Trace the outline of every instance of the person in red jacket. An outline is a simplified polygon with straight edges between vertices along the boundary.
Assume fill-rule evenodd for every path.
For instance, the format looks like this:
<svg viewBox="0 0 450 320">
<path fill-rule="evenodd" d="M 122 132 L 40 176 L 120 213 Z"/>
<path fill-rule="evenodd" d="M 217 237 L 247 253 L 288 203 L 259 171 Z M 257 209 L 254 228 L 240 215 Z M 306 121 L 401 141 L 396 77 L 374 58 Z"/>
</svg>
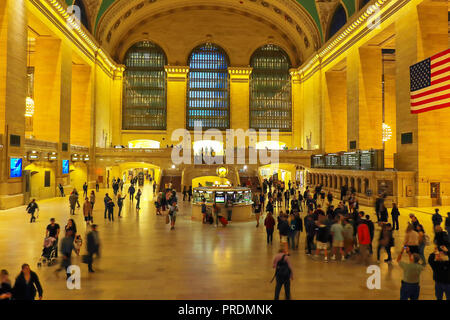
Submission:
<svg viewBox="0 0 450 320">
<path fill-rule="evenodd" d="M 273 217 L 271 212 L 268 212 L 266 217 L 264 221 L 264 224 L 266 228 L 267 236 L 267 244 L 272 244 L 275 221 Z"/>
<path fill-rule="evenodd" d="M 366 223 L 360 223 L 357 229 L 359 246 L 359 263 L 363 263 L 368 264 L 369 262 L 368 256 L 370 243 L 371 243 L 371 239 L 369 229 Z"/>
</svg>

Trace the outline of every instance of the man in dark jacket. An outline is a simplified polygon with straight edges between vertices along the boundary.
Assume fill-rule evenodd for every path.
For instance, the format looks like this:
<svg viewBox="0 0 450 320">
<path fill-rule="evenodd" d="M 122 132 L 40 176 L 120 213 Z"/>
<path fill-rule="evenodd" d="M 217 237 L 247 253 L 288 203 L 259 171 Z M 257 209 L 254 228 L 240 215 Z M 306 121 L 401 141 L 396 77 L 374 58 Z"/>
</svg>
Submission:
<svg viewBox="0 0 450 320">
<path fill-rule="evenodd" d="M 448 251 L 446 247 L 442 245 L 441 252 L 437 246 L 434 252 L 430 255 L 428 261 L 433 271 L 433 279 L 435 282 L 435 294 L 437 300 L 442 300 L 445 292 L 446 300 L 450 300 L 450 263 L 448 255 Z"/>
<path fill-rule="evenodd" d="M 32 199 L 32 200 L 28 205 L 26 209 L 27 212 L 31 215 L 30 222 L 30 223 L 35 222 L 36 218 L 35 218 L 34 214 L 36 210 L 39 212 L 39 208 L 37 204 L 35 199 Z"/>
<path fill-rule="evenodd" d="M 289 253 L 288 252 L 288 238 L 290 230 L 290 228 L 286 215 L 285 216 L 284 214 L 279 217 L 278 228 L 280 236 L 280 241 L 282 249 L 284 245 L 285 254 Z"/>
<path fill-rule="evenodd" d="M 61 249 L 62 258 L 60 268 L 58 268 L 55 272 L 56 274 L 62 270 L 64 268 L 66 271 L 67 278 L 69 278 L 71 274 L 67 272 L 68 267 L 71 265 L 71 256 L 72 252 L 74 249 L 74 245 L 73 232 L 69 229 L 66 233 L 65 237 L 62 239 L 61 244 Z"/>
<path fill-rule="evenodd" d="M 372 255 L 373 253 L 373 248 L 372 244 L 374 237 L 374 223 L 370 220 L 370 216 L 368 215 L 365 216 L 366 219 L 364 220 L 362 220 L 362 222 L 368 225 L 370 237 L 369 253 Z"/>
<path fill-rule="evenodd" d="M 400 214 L 397 206 L 396 203 L 393 203 L 393 207 L 391 211 L 392 221 L 393 230 L 399 230 L 399 227 L 398 218 Z"/>
<path fill-rule="evenodd" d="M 13 300 L 34 300 L 36 296 L 36 293 L 38 293 L 39 300 L 42 300 L 43 294 L 43 290 L 38 277 L 36 273 L 30 270 L 29 264 L 23 264 L 21 272 L 17 278 L 16 278 L 14 286 L 12 290 L 13 294 Z M 29 281 L 25 280 L 29 277 Z"/>
<path fill-rule="evenodd" d="M 97 224 L 96 226 L 95 224 L 91 226 L 91 230 L 87 235 L 86 245 L 88 254 L 87 259 L 88 269 L 90 273 L 93 273 L 94 271 L 92 267 L 93 261 L 93 255 L 96 254 L 98 258 L 100 254 L 100 242 L 98 233 L 97 228 Z"/>
<path fill-rule="evenodd" d="M 442 217 L 439 213 L 439 209 L 435 209 L 435 212 L 432 217 L 433 227 L 439 226 L 442 222 L 443 221 Z"/>
<path fill-rule="evenodd" d="M 112 200 L 113 199 L 110 199 L 107 204 L 108 218 L 109 221 L 114 221 L 114 214 L 113 216 L 115 204 L 114 203 Z"/>
<path fill-rule="evenodd" d="M 109 193 L 106 193 L 104 199 L 105 210 L 104 211 L 104 219 L 107 219 L 107 217 L 108 203 L 111 199 L 108 194 Z"/>
<path fill-rule="evenodd" d="M 304 218 L 304 222 L 306 234 L 307 254 L 307 255 L 311 255 L 314 245 L 314 238 L 316 230 L 316 227 L 315 222 L 312 215 L 310 214 L 309 214 Z"/>
<path fill-rule="evenodd" d="M 134 198 L 135 188 L 133 184 L 132 183 L 128 190 L 128 192 L 130 196 L 130 200 L 133 202 L 134 202 Z"/>
</svg>

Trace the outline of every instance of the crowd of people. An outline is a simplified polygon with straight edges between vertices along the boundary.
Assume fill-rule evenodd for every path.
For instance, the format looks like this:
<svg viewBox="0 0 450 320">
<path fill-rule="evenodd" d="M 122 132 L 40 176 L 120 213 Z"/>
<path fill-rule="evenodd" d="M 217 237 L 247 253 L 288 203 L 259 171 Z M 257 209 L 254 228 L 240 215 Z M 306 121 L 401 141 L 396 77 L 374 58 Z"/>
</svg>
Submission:
<svg viewBox="0 0 450 320">
<path fill-rule="evenodd" d="M 273 245 L 274 231 L 278 230 L 280 250 L 273 260 L 276 282 L 274 299 L 278 299 L 283 286 L 288 300 L 291 296 L 290 290 L 293 273 L 290 251 L 299 250 L 300 236 L 305 231 L 304 253 L 315 260 L 327 262 L 354 260 L 358 263 L 368 265 L 376 254 L 376 262 L 393 263 L 392 249 L 400 238 L 399 209 L 394 202 L 390 214 L 385 204 L 386 195 L 381 194 L 376 198 L 374 210 L 376 221 L 372 221 L 370 215 L 361 210 L 354 190 L 344 185 L 341 189 L 340 199 L 335 199 L 331 191 L 326 192 L 323 187 L 319 185 L 302 189 L 290 182 L 277 181 L 270 178 L 264 180 L 253 195 L 252 206 L 257 229 L 260 225 L 261 216 L 265 228 L 267 245 Z M 450 299 L 450 268 L 448 254 L 450 246 L 449 232 L 450 226 L 450 217 L 444 219 L 437 208 L 431 218 L 434 234 L 432 239 L 414 214 L 410 214 L 401 248 L 396 260 L 403 271 L 400 299 L 418 299 L 420 292 L 420 275 L 428 263 L 432 270 L 435 283 L 435 294 L 437 299 Z M 64 238 L 60 239 L 60 226 L 53 217 L 46 229 L 46 239 L 52 239 L 56 251 L 55 258 L 61 253 L 61 262 L 55 273 L 65 270 L 68 278 L 70 275 L 67 269 L 71 264 L 72 253 L 79 255 L 82 242 L 74 220 L 70 218 L 64 228 Z M 25 263 L 13 287 L 10 283 L 7 270 L 1 270 L 0 299 L 34 299 L 37 294 L 40 299 L 43 291 L 38 277 Z M 88 264 L 88 271 L 93 272 L 93 256 L 99 255 L 100 243 L 98 233 L 98 226 L 93 223 L 93 210 L 96 199 L 96 193 L 93 189 L 89 195 L 86 182 L 83 186 L 83 213 L 87 227 L 91 226 L 86 238 L 87 254 L 83 255 L 83 262 Z M 130 204 L 136 200 L 136 211 L 139 212 L 142 192 L 137 186 L 137 178 L 132 178 L 126 194 L 122 196 L 124 185 L 120 179 L 112 180 L 113 198 L 106 193 L 104 199 L 104 218 L 114 222 L 114 207 L 117 205 L 120 218 L 124 201 L 129 197 Z M 176 192 L 171 183 L 163 187 L 155 198 L 156 215 L 165 215 L 167 224 L 174 230 L 178 209 Z M 205 202 L 202 203 L 203 224 L 211 223 L 217 227 L 222 219 L 232 221 L 232 203 L 225 203 L 226 219 L 218 206 L 214 204 L 211 212 Z M 74 188 L 69 197 L 70 214 L 73 215 L 80 206 L 78 191 Z M 30 215 L 30 223 L 35 222 L 40 209 L 34 198 L 25 209 Z M 192 196 L 192 187 L 183 187 L 183 201 L 190 201 Z M 434 246 L 434 250 L 427 258 L 425 254 L 425 246 Z M 408 262 L 401 261 L 405 253 L 408 257 Z M 156 193 L 156 184 L 153 180 L 153 192 Z M 383 251 L 387 255 L 382 259 Z"/>
</svg>

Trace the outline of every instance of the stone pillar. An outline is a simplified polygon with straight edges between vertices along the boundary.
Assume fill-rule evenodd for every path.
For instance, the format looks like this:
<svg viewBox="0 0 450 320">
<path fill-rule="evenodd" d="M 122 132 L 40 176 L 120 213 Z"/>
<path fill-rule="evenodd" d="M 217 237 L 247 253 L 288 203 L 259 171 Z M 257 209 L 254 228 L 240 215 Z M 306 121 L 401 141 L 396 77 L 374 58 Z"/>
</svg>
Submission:
<svg viewBox="0 0 450 320">
<path fill-rule="evenodd" d="M 356 149 L 382 149 L 382 143 L 382 57 L 380 48 L 361 47 L 352 49 L 347 58 L 347 96 L 348 116 L 347 120 L 348 126 L 348 144 L 351 141 L 356 141 Z"/>
<path fill-rule="evenodd" d="M 297 147 L 299 149 L 303 147 L 303 140 L 302 138 L 304 134 L 304 127 L 303 123 L 304 119 L 303 110 L 301 86 L 301 74 L 294 69 L 290 71 L 291 75 L 291 79 L 292 101 L 292 108 L 293 112 L 292 119 L 292 147 L 295 148 Z"/>
<path fill-rule="evenodd" d="M 444 142 L 450 140 L 450 131 L 446 128 L 450 127 L 450 107 L 418 114 L 410 114 L 410 103 L 409 80 L 409 67 L 414 64 L 447 49 L 448 37 L 447 3 L 426 1 L 418 5 L 414 3 L 408 4 L 407 11 L 396 20 L 396 78 L 397 110 L 397 154 L 395 164 L 395 168 L 402 171 L 416 171 L 415 206 L 431 206 L 430 183 L 440 183 L 440 193 L 442 205 L 450 205 L 450 180 L 447 175 L 450 170 L 450 162 L 448 156 L 450 152 L 450 145 Z M 413 132 L 413 144 L 401 144 L 401 133 Z"/>
<path fill-rule="evenodd" d="M 121 110 L 123 101 L 123 74 L 124 68 L 121 67 L 114 72 L 112 83 L 112 92 L 113 98 L 111 102 L 112 106 L 112 144 L 113 146 L 117 145 L 121 145 L 122 137 L 121 131 L 122 129 L 122 114 Z"/>
<path fill-rule="evenodd" d="M 330 71 L 325 73 L 323 84 L 324 88 L 323 93 L 324 104 L 325 132 L 324 136 L 325 152 L 329 153 L 343 151 L 347 151 L 347 132 L 342 130 L 347 127 L 347 99 L 346 76 L 346 71 Z"/>
<path fill-rule="evenodd" d="M 0 132 L 1 136 L 0 165 L 0 209 L 6 209 L 22 205 L 24 200 L 23 193 L 23 178 L 10 178 L 10 157 L 22 158 L 24 154 L 25 132 L 25 103 L 27 88 L 26 69 L 27 71 L 27 18 L 25 0 L 4 0 L 0 2 Z M 20 147 L 10 146 L 10 134 L 16 135 L 20 137 Z"/>
<path fill-rule="evenodd" d="M 250 92 L 249 83 L 251 73 L 254 68 L 244 67 L 229 67 L 228 70 L 230 77 L 230 128 L 235 129 L 241 129 L 245 131 L 249 129 L 250 120 L 249 107 L 249 96 Z M 246 141 L 246 145 L 248 145 L 248 141 Z"/>
<path fill-rule="evenodd" d="M 170 136 L 174 130 L 181 128 L 186 128 L 186 123 L 187 83 L 189 68 L 188 66 L 166 66 L 165 68 L 167 75 L 167 132 Z M 168 136 L 167 142 L 170 146 L 169 142 L 172 138 Z"/>
</svg>

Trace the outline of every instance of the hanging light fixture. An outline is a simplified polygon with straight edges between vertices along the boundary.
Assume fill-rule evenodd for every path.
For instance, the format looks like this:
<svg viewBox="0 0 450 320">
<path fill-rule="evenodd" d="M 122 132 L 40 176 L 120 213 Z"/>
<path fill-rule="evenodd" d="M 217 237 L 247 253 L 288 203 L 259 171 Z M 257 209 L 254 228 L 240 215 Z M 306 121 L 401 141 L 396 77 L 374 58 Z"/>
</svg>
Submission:
<svg viewBox="0 0 450 320">
<path fill-rule="evenodd" d="M 388 124 L 384 123 L 382 125 L 382 141 L 385 142 L 389 141 L 392 137 L 392 130 L 390 126 Z"/>
<path fill-rule="evenodd" d="M 34 115 L 35 105 L 33 98 L 34 75 L 34 69 L 31 65 L 31 39 L 28 39 L 28 61 L 27 72 L 28 88 L 27 92 L 26 105 L 25 116 L 27 117 L 31 117 Z"/>
</svg>

